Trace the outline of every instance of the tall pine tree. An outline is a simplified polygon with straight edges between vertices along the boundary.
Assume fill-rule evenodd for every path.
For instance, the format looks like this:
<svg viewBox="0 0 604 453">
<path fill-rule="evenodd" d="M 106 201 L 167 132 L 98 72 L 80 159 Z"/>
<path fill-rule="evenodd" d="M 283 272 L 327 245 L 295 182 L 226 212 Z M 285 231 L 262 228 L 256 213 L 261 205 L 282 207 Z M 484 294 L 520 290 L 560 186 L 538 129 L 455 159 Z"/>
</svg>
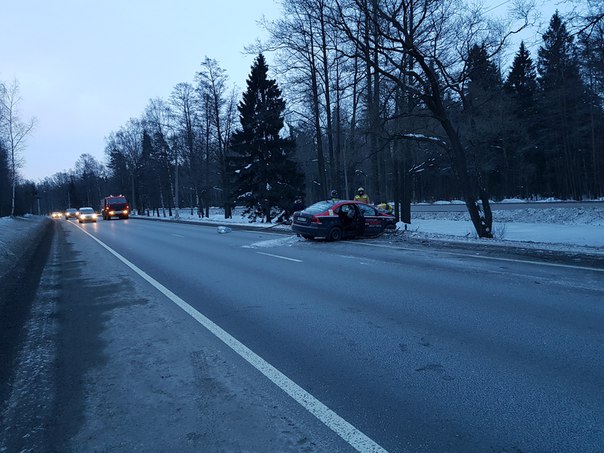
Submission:
<svg viewBox="0 0 604 453">
<path fill-rule="evenodd" d="M 283 114 L 285 109 L 285 104 L 275 80 L 267 78 L 268 67 L 264 57 L 261 53 L 254 61 L 243 97 L 238 106 L 241 128 L 236 130 L 231 139 L 231 149 L 233 153 L 230 165 L 236 175 L 234 183 L 234 200 L 236 204 L 242 204 L 247 208 L 245 212 L 252 221 L 259 217 L 270 223 L 273 209 L 282 210 L 289 206 L 297 193 L 302 190 L 303 177 L 290 157 L 296 145 L 292 139 L 282 137 L 281 132 L 284 126 Z"/>
<path fill-rule="evenodd" d="M 585 192 L 585 181 L 581 177 L 582 167 L 586 166 L 587 161 L 584 150 L 589 148 L 587 124 L 588 116 L 586 97 L 586 87 L 581 78 L 577 50 L 573 37 L 568 31 L 557 11 L 551 19 L 549 27 L 543 35 L 543 44 L 539 49 L 538 70 L 540 75 L 539 80 L 542 91 L 542 107 L 544 114 L 541 121 L 541 134 L 544 138 L 541 145 L 548 156 L 545 179 L 547 195 L 568 198 L 580 199 Z"/>
<path fill-rule="evenodd" d="M 536 129 L 538 113 L 536 102 L 538 90 L 537 76 L 535 66 L 528 49 L 527 49 L 523 40 L 513 60 L 512 66 L 504 84 L 504 90 L 508 98 L 509 118 L 506 143 L 513 165 L 510 177 L 512 181 L 509 195 L 514 196 L 527 197 L 540 192 L 543 185 L 542 179 L 545 166 L 545 159 L 542 147 L 536 146 L 538 135 Z"/>
<path fill-rule="evenodd" d="M 514 106 L 517 114 L 521 116 L 528 114 L 528 110 L 533 107 L 535 101 L 535 97 L 538 87 L 535 67 L 529 51 L 526 48 L 523 40 L 520 45 L 519 49 L 514 58 L 512 66 L 504 85 L 505 90 L 512 95 L 516 105 Z"/>
<path fill-rule="evenodd" d="M 468 160 L 482 189 L 487 192 L 489 196 L 493 195 L 497 198 L 502 197 L 507 164 L 506 156 L 502 153 L 501 140 L 501 120 L 502 116 L 501 95 L 502 82 L 500 73 L 497 67 L 490 59 L 484 45 L 480 46 L 476 44 L 469 51 L 467 63 L 467 85 L 463 98 L 463 115 L 467 124 L 467 129 L 464 134 L 468 141 L 467 150 Z"/>
</svg>

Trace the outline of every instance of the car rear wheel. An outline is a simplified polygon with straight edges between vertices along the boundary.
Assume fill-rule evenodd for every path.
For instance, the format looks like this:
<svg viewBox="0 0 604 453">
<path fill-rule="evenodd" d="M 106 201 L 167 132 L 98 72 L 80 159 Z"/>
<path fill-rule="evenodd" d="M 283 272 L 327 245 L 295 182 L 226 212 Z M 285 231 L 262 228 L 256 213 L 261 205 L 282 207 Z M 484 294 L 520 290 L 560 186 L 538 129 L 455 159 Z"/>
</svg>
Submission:
<svg viewBox="0 0 604 453">
<path fill-rule="evenodd" d="M 342 232 L 341 228 L 337 227 L 333 227 L 329 232 L 327 236 L 327 240 L 330 241 L 338 241 L 342 239 Z"/>
</svg>

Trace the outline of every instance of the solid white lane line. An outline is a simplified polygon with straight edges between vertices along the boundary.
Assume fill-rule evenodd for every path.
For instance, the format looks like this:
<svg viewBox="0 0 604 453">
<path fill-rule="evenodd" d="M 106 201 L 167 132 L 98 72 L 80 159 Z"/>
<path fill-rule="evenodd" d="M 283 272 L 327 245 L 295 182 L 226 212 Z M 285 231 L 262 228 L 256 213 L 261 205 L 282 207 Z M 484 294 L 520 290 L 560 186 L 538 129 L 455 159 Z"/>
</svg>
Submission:
<svg viewBox="0 0 604 453">
<path fill-rule="evenodd" d="M 262 252 L 257 252 L 255 253 L 259 254 L 276 258 L 290 261 L 302 263 L 302 260 L 296 259 L 278 255 Z"/>
<path fill-rule="evenodd" d="M 358 451 L 363 453 L 386 452 L 386 450 L 336 413 L 265 360 L 188 304 L 182 299 L 118 253 L 82 228 L 79 228 L 86 234 L 149 283 L 223 342 L 308 411 L 350 445 Z"/>
</svg>

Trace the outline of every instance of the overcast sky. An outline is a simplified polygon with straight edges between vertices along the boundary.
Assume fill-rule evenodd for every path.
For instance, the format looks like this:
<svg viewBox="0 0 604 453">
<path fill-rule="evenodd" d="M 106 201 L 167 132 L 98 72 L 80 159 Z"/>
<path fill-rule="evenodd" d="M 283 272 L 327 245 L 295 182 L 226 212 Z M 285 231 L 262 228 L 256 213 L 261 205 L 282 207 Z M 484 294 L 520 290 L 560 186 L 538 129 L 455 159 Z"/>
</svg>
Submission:
<svg viewBox="0 0 604 453">
<path fill-rule="evenodd" d="M 37 118 L 37 126 L 27 142 L 21 174 L 24 178 L 36 181 L 59 172 L 73 169 L 80 154 L 89 153 L 104 163 L 105 137 L 125 124 L 129 118 L 139 117 L 150 99 L 156 97 L 167 98 L 177 83 L 192 82 L 205 56 L 216 60 L 242 92 L 254 57 L 243 53 L 245 46 L 267 37 L 257 22 L 264 16 L 270 19 L 278 17 L 279 7 L 271 0 L 100 0 L 20 0 L 2 3 L 2 36 L 0 43 L 0 80 L 8 84 L 16 79 L 20 86 L 22 119 Z M 503 12 L 509 0 L 490 0 L 495 10 Z"/>
</svg>

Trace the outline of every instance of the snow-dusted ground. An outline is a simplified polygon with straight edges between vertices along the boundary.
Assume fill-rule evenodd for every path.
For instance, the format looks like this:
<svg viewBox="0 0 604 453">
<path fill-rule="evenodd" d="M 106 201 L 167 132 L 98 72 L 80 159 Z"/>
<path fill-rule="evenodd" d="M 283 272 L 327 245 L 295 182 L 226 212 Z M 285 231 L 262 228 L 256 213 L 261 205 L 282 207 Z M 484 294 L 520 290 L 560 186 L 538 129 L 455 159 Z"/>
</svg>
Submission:
<svg viewBox="0 0 604 453">
<path fill-rule="evenodd" d="M 562 248 L 589 247 L 604 252 L 604 206 L 597 204 L 589 207 L 525 208 L 498 210 L 493 210 L 495 241 L 490 241 L 501 245 L 512 242 L 536 243 L 544 247 Z M 404 234 L 436 240 L 440 239 L 469 241 L 478 240 L 467 212 L 414 212 L 412 206 L 412 223 L 407 225 L 407 230 Z M 241 211 L 236 209 L 232 219 L 224 219 L 223 209 L 211 208 L 209 218 L 200 218 L 188 209 L 180 209 L 179 213 L 180 219 L 208 222 L 220 225 L 239 224 L 261 228 L 286 229 L 290 227 L 260 223 L 251 223 L 241 216 Z M 508 203 L 518 203 L 524 200 L 507 200 Z M 399 230 L 404 231 L 406 225 L 399 223 Z M 455 204 L 455 202 L 436 202 L 435 204 Z"/>
<path fill-rule="evenodd" d="M 497 210 L 493 210 L 495 238 L 501 241 L 535 242 L 547 244 L 570 245 L 576 245 L 600 248 L 604 246 L 604 207 L 600 206 L 593 207 L 563 208 L 552 208 L 540 209 L 528 208 Z M 431 235 L 445 235 L 457 237 L 475 237 L 475 233 L 467 212 L 418 212 L 412 214 L 412 223 L 407 227 L 413 232 Z"/>
<path fill-rule="evenodd" d="M 411 237 L 438 240 L 490 243 L 502 246 L 520 243 L 559 250 L 582 248 L 587 248 L 598 253 L 604 253 L 604 204 L 596 204 L 579 207 L 525 208 L 493 210 L 495 240 L 487 241 L 477 239 L 468 215 L 466 211 L 417 212 L 412 209 L 412 223 L 407 225 L 398 223 L 400 233 Z M 189 209 L 180 208 L 179 219 L 209 223 L 217 225 L 244 225 L 261 229 L 266 228 L 274 230 L 289 230 L 289 226 L 280 224 L 252 223 L 241 215 L 241 209 L 236 208 L 233 218 L 225 220 L 222 208 L 211 208 L 210 217 L 199 218 L 196 212 Z M 8 247 L 4 247 L 9 231 L 13 234 L 18 233 L 9 224 L 14 220 L 3 216 L 0 220 L 0 252 L 8 253 Z M 453 202 L 437 202 L 433 204 L 457 204 Z M 508 200 L 508 202 L 521 203 L 525 200 Z"/>
</svg>

